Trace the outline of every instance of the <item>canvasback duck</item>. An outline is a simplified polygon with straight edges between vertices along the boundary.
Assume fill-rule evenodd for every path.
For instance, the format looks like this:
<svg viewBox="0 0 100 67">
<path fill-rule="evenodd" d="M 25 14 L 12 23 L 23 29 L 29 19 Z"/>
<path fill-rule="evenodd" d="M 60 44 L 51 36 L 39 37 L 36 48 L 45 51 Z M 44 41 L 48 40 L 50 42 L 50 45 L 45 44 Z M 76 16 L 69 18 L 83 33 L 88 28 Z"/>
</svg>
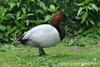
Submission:
<svg viewBox="0 0 100 67">
<path fill-rule="evenodd" d="M 63 28 L 60 24 L 60 22 L 67 21 L 73 23 L 77 23 L 73 21 L 63 13 L 61 12 L 56 12 L 52 19 L 51 20 L 51 24 L 52 25 L 46 24 L 39 25 L 31 29 L 18 38 L 14 43 L 20 42 L 21 43 L 29 46 L 36 47 L 39 49 L 39 56 L 48 55 L 44 52 L 43 48 L 46 48 L 54 46 L 59 43 L 64 39 L 66 33 L 64 27 Z"/>
</svg>

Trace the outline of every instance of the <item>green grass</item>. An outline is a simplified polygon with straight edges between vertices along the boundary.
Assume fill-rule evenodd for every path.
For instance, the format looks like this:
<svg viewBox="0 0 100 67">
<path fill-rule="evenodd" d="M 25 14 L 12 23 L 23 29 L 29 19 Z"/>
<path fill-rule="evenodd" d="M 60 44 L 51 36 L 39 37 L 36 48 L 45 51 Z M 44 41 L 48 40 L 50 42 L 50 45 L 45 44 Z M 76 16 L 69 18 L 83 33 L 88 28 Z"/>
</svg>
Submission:
<svg viewBox="0 0 100 67">
<path fill-rule="evenodd" d="M 0 48 L 0 67 L 66 67 L 64 66 L 71 67 L 83 67 L 81 66 L 88 67 L 99 67 L 100 65 L 100 44 L 94 45 L 88 45 L 83 47 L 77 46 L 66 46 L 66 44 L 65 43 L 61 43 L 55 46 L 50 48 L 46 48 L 44 49 L 47 54 L 50 54 L 50 56 L 48 56 L 38 57 L 38 49 L 33 47 L 26 46 L 20 45 L 17 47 L 6 45 L 2 45 Z M 57 57 L 53 56 L 55 55 L 59 55 Z"/>
</svg>

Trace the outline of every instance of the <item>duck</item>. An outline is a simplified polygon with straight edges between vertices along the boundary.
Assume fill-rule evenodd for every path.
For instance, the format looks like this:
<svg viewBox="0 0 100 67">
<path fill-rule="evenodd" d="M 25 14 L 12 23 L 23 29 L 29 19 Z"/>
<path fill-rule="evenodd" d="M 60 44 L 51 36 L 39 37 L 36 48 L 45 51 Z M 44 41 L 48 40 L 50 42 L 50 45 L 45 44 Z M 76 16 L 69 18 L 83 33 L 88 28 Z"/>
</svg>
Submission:
<svg viewBox="0 0 100 67">
<path fill-rule="evenodd" d="M 76 23 L 77 22 L 73 21 L 67 16 L 62 12 L 59 11 L 55 13 L 51 20 L 51 24 L 42 24 L 34 27 L 20 36 L 15 42 L 14 40 L 14 45 L 15 43 L 19 43 L 19 42 L 25 45 L 30 46 L 37 48 L 38 48 L 39 52 L 39 56 L 44 56 L 45 55 L 46 56 L 47 55 L 43 49 L 46 48 L 48 48 L 54 46 L 59 43 L 63 40 L 66 34 L 66 32 L 64 28 L 60 23 L 63 23 L 65 21 L 72 23 Z"/>
</svg>

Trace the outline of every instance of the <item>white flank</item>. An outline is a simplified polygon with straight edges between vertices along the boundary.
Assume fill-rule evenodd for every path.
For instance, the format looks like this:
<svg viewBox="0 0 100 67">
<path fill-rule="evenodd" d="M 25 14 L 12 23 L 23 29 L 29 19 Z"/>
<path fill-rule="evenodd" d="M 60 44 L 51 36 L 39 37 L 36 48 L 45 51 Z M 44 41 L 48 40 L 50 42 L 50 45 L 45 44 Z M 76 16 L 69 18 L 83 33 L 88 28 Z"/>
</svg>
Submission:
<svg viewBox="0 0 100 67">
<path fill-rule="evenodd" d="M 40 25 L 33 28 L 24 34 L 27 34 L 21 39 L 28 39 L 30 40 L 26 42 L 27 45 L 35 47 L 40 47 L 45 48 L 53 46 L 60 42 L 61 42 L 58 31 L 57 31 L 55 27 L 52 26 L 47 24 L 42 24 L 44 25 Z"/>
</svg>

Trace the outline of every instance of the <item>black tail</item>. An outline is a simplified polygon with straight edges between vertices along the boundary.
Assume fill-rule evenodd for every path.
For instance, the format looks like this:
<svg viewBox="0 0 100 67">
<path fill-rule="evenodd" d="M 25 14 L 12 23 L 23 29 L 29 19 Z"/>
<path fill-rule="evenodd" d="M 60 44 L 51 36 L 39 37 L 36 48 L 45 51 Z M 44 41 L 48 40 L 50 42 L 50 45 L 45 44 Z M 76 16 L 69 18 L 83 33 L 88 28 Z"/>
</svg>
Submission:
<svg viewBox="0 0 100 67">
<path fill-rule="evenodd" d="M 16 48 L 16 45 L 15 44 L 20 42 L 21 41 L 17 41 L 17 40 L 13 42 L 12 45 L 14 45 Z"/>
<path fill-rule="evenodd" d="M 17 41 L 17 40 L 13 42 L 13 44 L 18 43 L 21 41 Z"/>
<path fill-rule="evenodd" d="M 19 37 L 16 41 L 13 42 L 13 46 L 15 43 L 20 43 L 24 44 L 30 39 L 23 39 L 23 38 L 26 34 L 25 32 L 23 35 Z"/>
</svg>

